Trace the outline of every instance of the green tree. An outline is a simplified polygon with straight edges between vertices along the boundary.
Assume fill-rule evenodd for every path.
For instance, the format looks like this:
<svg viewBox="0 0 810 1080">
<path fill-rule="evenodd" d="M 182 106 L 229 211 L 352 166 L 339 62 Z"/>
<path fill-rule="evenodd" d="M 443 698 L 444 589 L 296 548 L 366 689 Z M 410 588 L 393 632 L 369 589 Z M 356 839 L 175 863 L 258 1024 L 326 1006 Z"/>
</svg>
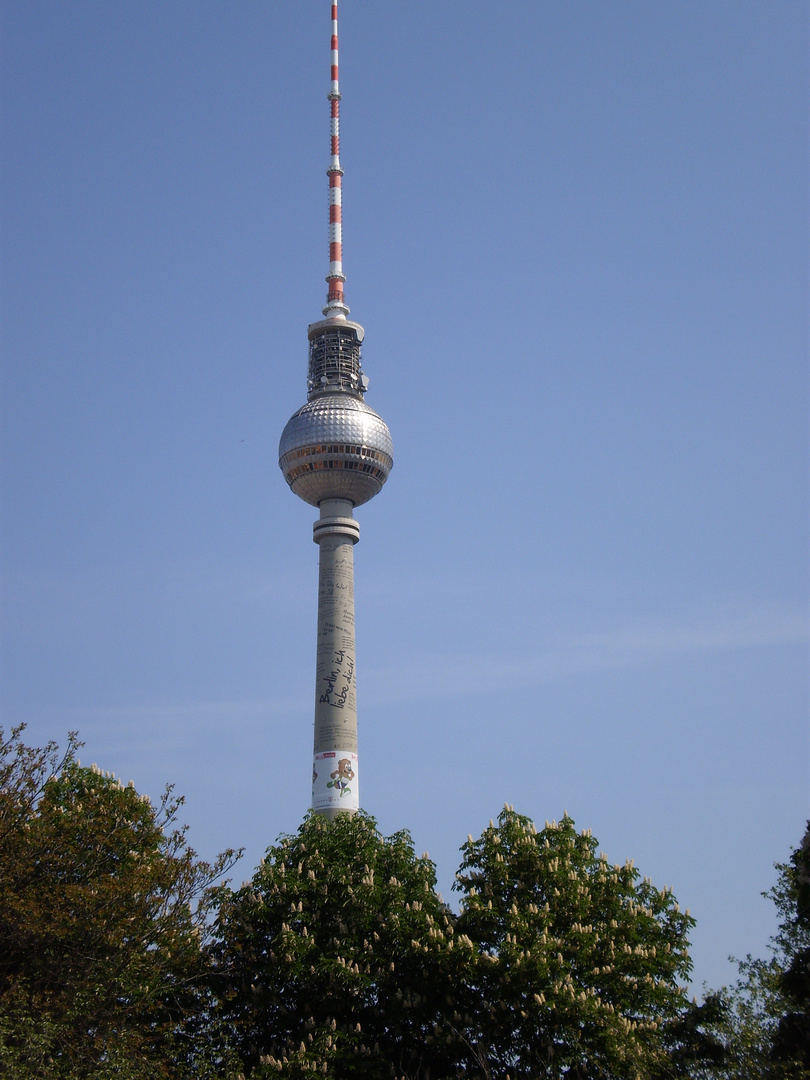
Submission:
<svg viewBox="0 0 810 1080">
<path fill-rule="evenodd" d="M 408 832 L 382 837 L 372 816 L 341 815 L 333 822 L 312 813 L 294 835 L 284 836 L 272 847 L 251 881 L 234 894 L 223 890 L 218 923 L 220 942 L 214 951 L 222 1016 L 249 1076 L 330 1077 L 454 1077 L 461 1050 L 456 1030 L 464 1021 L 453 1005 L 474 955 L 471 942 L 455 934 L 452 915 L 435 891 L 435 869 L 428 857 L 417 858 Z"/>
<path fill-rule="evenodd" d="M 647 878 L 641 882 L 632 862 L 611 866 L 588 831 L 578 832 L 569 816 L 538 831 L 530 819 L 507 807 L 477 841 L 470 837 L 462 849 L 464 858 L 455 886 L 463 895 L 456 933 L 467 935 L 477 947 L 476 961 L 469 974 L 464 1010 L 474 1018 L 463 1030 L 469 1070 L 496 1078 L 617 1078 L 633 1080 L 666 1074 L 670 1066 L 664 1034 L 684 1014 L 684 991 L 678 980 L 687 977 L 690 969 L 687 935 L 694 922 L 688 912 L 681 912 L 670 890 L 657 890 Z"/>
<path fill-rule="evenodd" d="M 705 1010 L 687 1005 L 678 981 L 689 973 L 687 934 L 694 921 L 680 910 L 669 890 L 657 890 L 629 864 L 610 867 L 589 833 L 578 833 L 569 817 L 538 832 L 530 820 L 507 808 L 478 841 L 468 840 L 456 886 L 462 893 L 462 913 L 456 918 L 435 892 L 435 870 L 427 858 L 417 859 L 407 832 L 383 839 L 368 815 L 340 816 L 333 824 L 315 815 L 269 850 L 264 864 L 240 891 L 220 894 L 219 943 L 214 949 L 220 1010 L 250 1077 L 422 1077 L 443 1080 L 454 1078 L 588 1078 L 632 1080 L 685 1075 L 689 1062 L 705 1057 Z"/>
<path fill-rule="evenodd" d="M 61 759 L 54 744 L 38 749 L 24 746 L 19 727 L 6 736 L 0 728 L 0 1072 L 13 1078 L 147 1078 L 190 1075 L 196 1053 L 192 1020 L 202 1014 L 204 977 L 201 943 L 206 936 L 212 886 L 233 862 L 234 852 L 226 852 L 212 865 L 199 861 L 175 822 L 181 800 L 172 798 L 170 788 L 157 805 L 96 768 L 81 767 L 75 755 L 79 744 L 72 735 Z"/>
<path fill-rule="evenodd" d="M 724 1065 L 728 1056 L 725 1044 L 717 1035 L 717 1029 L 727 1021 L 728 1003 L 721 993 L 709 992 L 700 1004 L 695 999 L 685 1007 L 680 1016 L 670 1021 L 663 1029 L 663 1041 L 667 1056 L 656 1076 L 662 1080 L 672 1078 L 687 1077 L 697 1080 L 716 1076 L 719 1068 Z"/>
<path fill-rule="evenodd" d="M 763 895 L 774 902 L 780 921 L 777 934 L 771 939 L 771 957 L 765 960 L 748 956 L 737 964 L 740 977 L 734 985 L 721 990 L 727 1004 L 725 1013 L 713 1028 L 715 1033 L 726 1045 L 726 1057 L 718 1068 L 700 1075 L 719 1077 L 723 1080 L 810 1080 L 810 826 L 809 822 L 804 838 L 787 863 L 775 865 L 779 875 L 775 886 Z"/>
<path fill-rule="evenodd" d="M 768 1080 L 802 1080 L 810 1076 L 810 822 L 808 822 L 802 842 L 792 854 L 789 864 L 779 866 L 780 876 L 777 884 L 770 893 L 781 919 L 775 943 L 782 962 L 779 985 L 784 1007 L 778 1020 L 771 1045 Z"/>
<path fill-rule="evenodd" d="M 766 961 L 749 956 L 738 964 L 739 978 L 733 986 L 723 988 L 719 993 L 726 1007 L 713 1026 L 714 1035 L 724 1044 L 726 1053 L 717 1067 L 696 1074 L 700 1079 L 714 1077 L 724 1080 L 764 1080 L 769 1064 L 770 1050 L 780 1017 L 786 1008 L 781 988 L 782 968 L 775 956 Z"/>
</svg>

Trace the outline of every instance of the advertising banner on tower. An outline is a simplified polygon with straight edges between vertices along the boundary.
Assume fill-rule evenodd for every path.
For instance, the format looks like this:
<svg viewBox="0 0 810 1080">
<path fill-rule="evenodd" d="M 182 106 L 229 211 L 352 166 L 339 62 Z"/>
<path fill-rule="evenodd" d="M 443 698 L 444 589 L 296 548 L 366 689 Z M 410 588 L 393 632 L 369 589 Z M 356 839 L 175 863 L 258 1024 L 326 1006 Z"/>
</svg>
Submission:
<svg viewBox="0 0 810 1080">
<path fill-rule="evenodd" d="M 347 751 L 336 750 L 314 754 L 313 766 L 312 808 L 317 812 L 331 809 L 352 812 L 359 810 L 358 777 L 358 754 Z"/>
</svg>

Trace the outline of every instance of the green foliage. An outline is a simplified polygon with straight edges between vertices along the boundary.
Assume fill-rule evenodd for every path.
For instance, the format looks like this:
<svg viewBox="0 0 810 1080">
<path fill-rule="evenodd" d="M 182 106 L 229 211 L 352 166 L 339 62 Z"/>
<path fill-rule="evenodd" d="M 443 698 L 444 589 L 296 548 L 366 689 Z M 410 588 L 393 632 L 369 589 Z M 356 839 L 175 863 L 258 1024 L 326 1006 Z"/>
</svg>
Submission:
<svg viewBox="0 0 810 1080">
<path fill-rule="evenodd" d="M 270 849 L 251 881 L 236 891 L 214 885 L 234 856 L 228 851 L 212 867 L 198 860 L 175 823 L 180 802 L 168 791 L 157 806 L 105 773 L 79 765 L 74 737 L 61 760 L 53 744 L 39 750 L 24 746 L 18 729 L 0 737 L 0 1074 L 19 1080 L 130 1080 L 232 1078 L 307 1080 L 325 1076 L 371 1080 L 663 1080 L 678 1076 L 747 1075 L 706 1071 L 722 1047 L 715 1034 L 732 1029 L 719 997 L 688 1006 L 678 983 L 690 972 L 686 938 L 693 921 L 667 889 L 658 890 L 629 863 L 611 867 L 588 831 L 578 832 L 568 816 L 541 829 L 508 807 L 478 840 L 467 839 L 455 888 L 462 894 L 458 917 L 439 898 L 432 861 L 416 856 L 407 831 L 384 838 L 368 814 L 340 815 L 334 823 L 314 814 Z M 803 864 L 776 891 L 785 956 L 799 956 L 808 938 L 793 916 Z M 758 988 L 771 978 L 764 1008 L 788 1000 L 783 968 L 752 963 L 747 972 Z M 767 1073 L 767 1080 L 792 1080 L 805 1072 Z M 775 1036 L 783 1013 L 767 1013 Z M 750 990 L 735 1015 L 758 1000 Z M 759 1014 L 749 1028 L 762 1030 Z"/>
<path fill-rule="evenodd" d="M 655 1076 L 662 1079 L 688 1077 L 694 1080 L 716 1076 L 718 1070 L 724 1066 L 728 1057 L 725 1045 L 717 1035 L 717 1028 L 725 1023 L 728 1015 L 728 1003 L 722 994 L 709 992 L 701 1004 L 694 1000 L 688 1004 L 679 1017 L 669 1022 L 664 1029 L 664 1047 L 668 1056 Z"/>
<path fill-rule="evenodd" d="M 668 1067 L 667 1033 L 688 1009 L 677 981 L 690 971 L 686 935 L 694 920 L 680 911 L 671 893 L 642 880 L 632 865 L 609 866 L 589 833 L 578 833 L 569 817 L 538 832 L 530 820 L 507 808 L 479 840 L 468 839 L 456 887 L 462 892 L 462 913 L 456 918 L 436 894 L 433 864 L 415 856 L 407 832 L 383 839 L 368 815 L 340 816 L 333 824 L 314 814 L 271 849 L 253 880 L 236 893 L 222 892 L 218 928 L 222 939 L 214 951 L 221 1008 L 228 1030 L 250 1076 L 319 1077 L 324 1076 L 467 1078 L 638 1078 L 681 1074 Z"/>
<path fill-rule="evenodd" d="M 186 843 L 183 829 L 172 828 L 180 802 L 167 791 L 158 805 L 95 768 L 83 768 L 76 759 L 77 742 L 73 736 L 61 761 L 53 743 L 40 750 L 24 746 L 19 727 L 7 739 L 0 729 L 0 1072 L 11 1077 L 140 1079 L 186 1075 L 195 1052 L 186 1032 L 186 1020 L 200 1012 L 203 977 L 200 943 L 205 933 L 213 883 L 234 859 L 228 851 L 212 866 L 200 861 Z"/>
<path fill-rule="evenodd" d="M 799 1080 L 810 1076 L 810 822 L 808 822 L 802 842 L 792 855 L 788 865 L 779 866 L 780 878 L 775 888 L 770 893 L 781 919 L 775 944 L 783 960 L 779 989 L 783 997 L 784 1007 L 773 1037 L 768 1080 Z"/>
<path fill-rule="evenodd" d="M 647 1078 L 664 1064 L 663 1031 L 683 1012 L 683 991 L 677 982 L 690 972 L 687 935 L 695 920 L 680 910 L 669 889 L 657 890 L 646 878 L 643 882 L 631 862 L 611 867 L 589 831 L 577 832 L 569 816 L 538 831 L 530 820 L 506 808 L 477 841 L 470 837 L 463 848 L 464 860 L 455 886 L 462 894 L 462 909 L 457 929 L 475 943 L 477 959 L 468 989 L 467 1008 L 474 1020 L 464 1031 L 472 1065 L 491 1077 L 555 1077 Z"/>
<path fill-rule="evenodd" d="M 456 989 L 473 959 L 472 943 L 455 935 L 452 916 L 435 891 L 435 869 L 428 857 L 416 857 L 407 831 L 383 838 L 370 815 L 339 815 L 334 822 L 310 814 L 295 835 L 285 836 L 272 848 L 251 881 L 235 894 L 222 893 L 218 927 L 222 941 L 213 954 L 219 973 L 221 1008 L 233 1041 L 251 1076 L 313 1077 L 327 1075 L 375 1078 L 454 1075 L 459 1050 L 453 1022 Z"/>
<path fill-rule="evenodd" d="M 723 1080 L 810 1080 L 810 827 L 809 823 L 803 840 L 787 864 L 776 864 L 778 875 L 777 884 L 764 895 L 773 901 L 780 919 L 778 932 L 772 940 L 772 956 L 767 960 L 748 958 L 738 963 L 740 977 L 734 985 L 721 991 L 727 1007 L 713 1026 L 713 1034 L 726 1045 L 725 1057 L 718 1067 L 694 1074 L 700 1077 L 717 1077 Z"/>
<path fill-rule="evenodd" d="M 726 1057 L 717 1069 L 707 1071 L 705 1075 L 721 1077 L 725 1080 L 764 1080 L 767 1071 L 772 1040 L 785 1006 L 781 988 L 782 969 L 776 957 L 766 961 L 749 957 L 738 963 L 740 977 L 734 985 L 720 991 L 727 1006 L 713 1029 L 726 1047 Z"/>
</svg>

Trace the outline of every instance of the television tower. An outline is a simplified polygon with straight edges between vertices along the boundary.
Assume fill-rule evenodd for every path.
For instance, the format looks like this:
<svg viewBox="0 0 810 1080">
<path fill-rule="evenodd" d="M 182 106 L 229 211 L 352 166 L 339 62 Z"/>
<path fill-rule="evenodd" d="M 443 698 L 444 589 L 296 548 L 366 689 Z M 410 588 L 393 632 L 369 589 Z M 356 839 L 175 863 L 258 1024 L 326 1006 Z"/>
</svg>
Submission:
<svg viewBox="0 0 810 1080">
<path fill-rule="evenodd" d="M 363 401 L 369 384 L 360 364 L 364 327 L 348 319 L 350 312 L 345 303 L 342 258 L 342 171 L 339 154 L 339 106 L 337 1 L 331 0 L 331 84 L 328 96 L 331 110 L 331 155 L 329 169 L 329 264 L 327 301 L 322 311 L 325 318 L 308 326 L 309 354 L 307 403 L 288 420 L 279 444 L 279 465 L 292 491 L 309 504 L 319 507 L 320 515 L 313 527 L 313 539 L 319 546 L 319 574 L 312 808 L 331 819 L 341 812 L 354 813 L 359 809 L 353 566 L 353 546 L 359 539 L 359 526 L 352 513 L 354 507 L 367 502 L 381 490 L 393 465 L 391 436 L 384 420 Z"/>
</svg>

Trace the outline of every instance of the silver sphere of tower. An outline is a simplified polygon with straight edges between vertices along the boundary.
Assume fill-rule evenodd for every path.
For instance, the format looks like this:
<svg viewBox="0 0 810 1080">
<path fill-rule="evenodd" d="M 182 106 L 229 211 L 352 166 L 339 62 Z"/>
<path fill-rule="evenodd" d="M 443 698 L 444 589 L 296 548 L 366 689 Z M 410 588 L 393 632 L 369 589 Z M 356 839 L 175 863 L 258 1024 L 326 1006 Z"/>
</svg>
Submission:
<svg viewBox="0 0 810 1080">
<path fill-rule="evenodd" d="M 292 491 L 309 504 L 316 506 L 326 499 L 347 499 L 357 507 L 377 495 L 387 479 L 393 464 L 392 440 L 387 425 L 362 399 L 369 382 L 361 371 L 360 348 L 364 335 L 362 326 L 344 319 L 327 319 L 310 325 L 308 332 L 310 350 L 307 403 L 290 418 L 282 434 L 279 447 L 279 465 Z"/>
</svg>

